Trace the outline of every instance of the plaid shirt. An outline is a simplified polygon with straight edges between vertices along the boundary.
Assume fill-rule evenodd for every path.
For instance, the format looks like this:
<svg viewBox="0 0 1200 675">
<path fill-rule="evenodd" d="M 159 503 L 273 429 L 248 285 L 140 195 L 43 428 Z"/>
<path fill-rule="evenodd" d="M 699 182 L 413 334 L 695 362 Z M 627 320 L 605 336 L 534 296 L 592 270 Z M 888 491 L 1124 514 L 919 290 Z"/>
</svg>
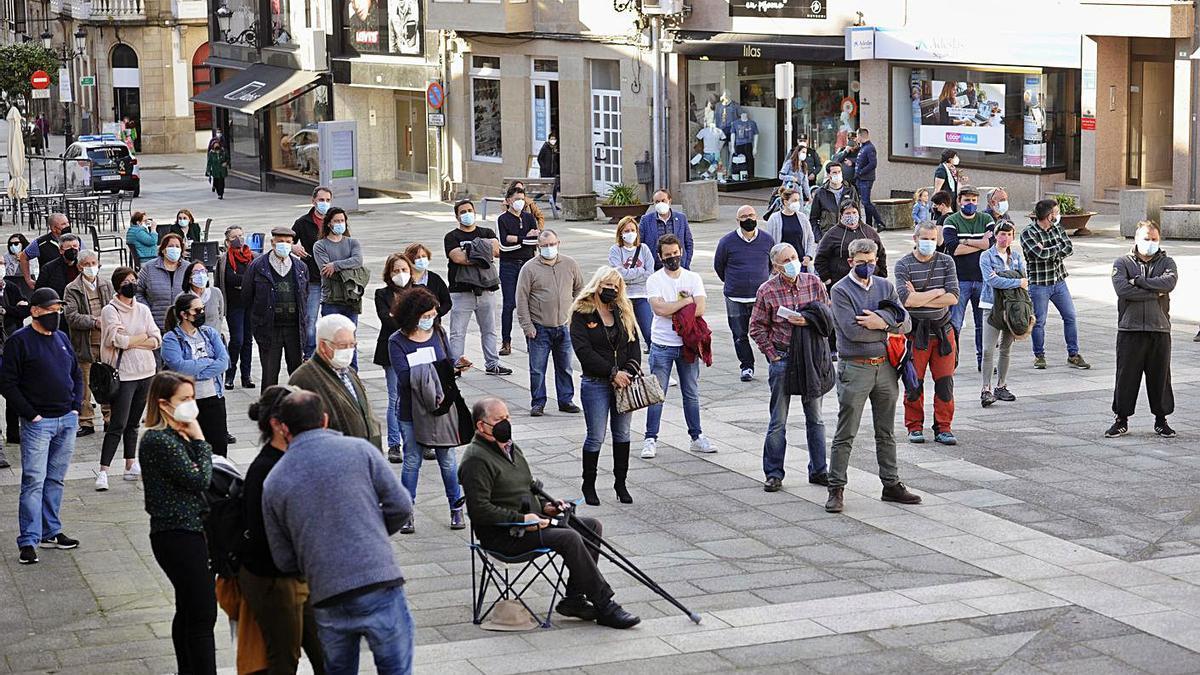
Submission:
<svg viewBox="0 0 1200 675">
<path fill-rule="evenodd" d="M 818 275 L 801 272 L 795 282 L 788 280 L 786 276 L 776 273 L 759 287 L 750 320 L 749 335 L 768 359 L 773 362 L 779 357 L 776 346 L 790 345 L 793 324 L 777 315 L 778 308 L 782 306 L 794 311 L 815 300 L 829 304 L 829 297 Z"/>
<path fill-rule="evenodd" d="M 1029 283 L 1039 285 L 1052 285 L 1064 280 L 1068 276 L 1064 263 L 1065 258 L 1073 254 L 1073 245 L 1068 235 L 1061 225 L 1055 225 L 1044 231 L 1038 224 L 1032 223 L 1023 230 L 1020 236 L 1021 248 L 1026 257 Z"/>
</svg>

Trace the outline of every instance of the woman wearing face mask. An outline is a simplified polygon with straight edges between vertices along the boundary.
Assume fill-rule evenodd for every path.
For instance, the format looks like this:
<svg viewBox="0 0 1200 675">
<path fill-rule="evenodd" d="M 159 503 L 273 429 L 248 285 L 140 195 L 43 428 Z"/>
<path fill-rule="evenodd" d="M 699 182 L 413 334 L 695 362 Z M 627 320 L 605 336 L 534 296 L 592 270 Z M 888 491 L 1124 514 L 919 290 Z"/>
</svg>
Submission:
<svg viewBox="0 0 1200 675">
<path fill-rule="evenodd" d="M 136 480 L 140 472 L 136 460 L 138 423 L 145 405 L 150 382 L 157 369 L 154 351 L 162 346 L 162 335 L 149 309 L 135 299 L 137 284 L 134 271 L 128 267 L 119 267 L 111 275 L 111 284 L 117 293 L 101 312 L 101 337 L 100 360 L 116 369 L 120 382 L 118 393 L 112 402 L 101 451 L 100 468 L 95 485 L 98 491 L 108 490 L 108 470 L 119 444 L 124 443 L 125 480 Z"/>
<path fill-rule="evenodd" d="M 855 202 L 846 201 L 841 204 L 839 211 L 839 223 L 824 233 L 818 245 L 814 264 L 816 271 L 828 289 L 843 278 L 850 272 L 848 248 L 851 242 L 858 239 L 870 239 L 876 242 L 878 250 L 875 275 L 887 278 L 886 256 L 882 241 L 874 228 L 860 221 L 860 210 Z"/>
<path fill-rule="evenodd" d="M 798 144 L 787 157 L 780 168 L 778 176 L 784 188 L 799 192 L 804 202 L 808 202 L 811 197 L 811 187 L 809 183 L 805 164 L 808 159 L 808 148 L 802 144 Z"/>
<path fill-rule="evenodd" d="M 395 373 L 390 367 L 388 340 L 398 327 L 392 316 L 392 308 L 400 292 L 412 286 L 412 265 L 403 253 L 393 253 L 386 259 L 383 276 L 384 286 L 375 291 L 375 306 L 380 325 L 373 363 L 383 367 L 386 377 L 388 397 L 387 426 L 387 448 L 388 460 L 393 463 L 399 463 L 403 461 L 402 437 L 397 414 L 397 392 L 398 386 Z"/>
<path fill-rule="evenodd" d="M 560 186 L 560 159 L 556 134 L 551 132 L 538 154 L 538 160 L 540 176 L 544 178 L 555 178 L 551 201 L 552 207 L 556 208 Z"/>
<path fill-rule="evenodd" d="M 8 239 L 7 245 L 4 255 L 5 268 L 4 277 L 6 283 L 10 283 L 22 289 L 26 288 L 19 261 L 19 254 L 27 248 L 29 243 L 26 237 L 19 233 L 13 233 Z"/>
<path fill-rule="evenodd" d="M 365 287 L 369 280 L 368 271 L 364 268 L 361 242 L 351 237 L 346 212 L 334 206 L 327 211 L 325 218 L 324 236 L 314 244 L 313 254 L 321 275 L 321 292 L 322 296 L 321 315 L 340 314 L 349 317 L 356 325 L 362 308 L 361 295 L 352 295 L 347 291 L 355 284 Z M 352 366 L 357 371 L 357 356 Z"/>
<path fill-rule="evenodd" d="M 235 384 L 235 377 L 240 361 L 241 383 L 243 387 L 249 389 L 255 386 L 251 378 L 251 364 L 253 348 L 253 337 L 251 333 L 253 318 L 243 299 L 243 288 L 250 263 L 255 259 L 255 254 L 245 242 L 243 228 L 231 225 L 225 230 L 226 253 L 218 259 L 215 277 L 215 287 L 220 290 L 226 305 L 226 318 L 229 336 L 230 367 L 226 374 L 225 389 L 232 389 Z"/>
<path fill-rule="evenodd" d="M 129 246 L 134 257 L 135 266 L 140 266 L 156 257 L 158 253 L 158 235 L 153 226 L 153 221 L 146 218 L 145 212 L 139 211 L 134 211 L 131 216 L 125 239 L 127 246 Z"/>
<path fill-rule="evenodd" d="M 957 210 L 958 196 L 958 188 L 961 182 L 957 168 L 959 161 L 957 150 L 947 149 L 941 153 L 941 160 L 934 172 L 934 192 L 945 191 L 951 195 L 950 205 L 952 210 Z"/>
<path fill-rule="evenodd" d="M 781 193 L 782 209 L 769 217 L 765 224 L 764 231 L 771 236 L 773 243 L 790 243 L 801 257 L 805 270 L 812 272 L 812 262 L 816 253 L 816 239 L 808 215 L 803 212 L 801 194 L 792 190 L 785 190 Z"/>
<path fill-rule="evenodd" d="M 995 241 L 992 247 L 983 252 L 980 257 L 980 268 L 985 284 L 982 291 L 980 306 L 984 313 L 983 328 L 983 339 L 984 351 L 981 369 L 982 377 L 981 405 L 986 408 L 998 400 L 1008 402 L 1015 401 L 1016 397 L 1007 389 L 1007 378 L 1010 362 L 1010 350 L 1015 337 L 1011 331 L 996 328 L 990 318 L 997 290 L 1018 288 L 1029 289 L 1025 262 L 1019 250 L 1012 247 L 1015 237 L 1015 226 L 1010 222 L 1000 222 L 995 229 Z M 998 342 L 999 356 L 995 389 L 992 388 L 993 363 Z"/>
<path fill-rule="evenodd" d="M 449 313 L 452 307 L 452 299 L 446 283 L 440 275 L 430 269 L 432 254 L 430 250 L 421 243 L 412 243 L 405 248 L 404 257 L 411 262 L 412 285 L 424 287 L 436 296 L 439 303 L 439 319 Z"/>
<path fill-rule="evenodd" d="M 227 455 L 227 423 L 223 381 L 229 358 L 224 342 L 216 329 L 209 325 L 205 305 L 198 295 L 185 292 L 178 296 L 167 316 L 167 330 L 163 338 L 162 355 L 164 368 L 187 375 L 195 380 L 195 399 L 199 410 L 198 423 L 212 447 L 212 453 L 223 456 Z"/>
<path fill-rule="evenodd" d="M 588 505 L 600 505 L 595 486 L 599 455 L 606 433 L 605 428 L 608 424 L 612 430 L 614 488 L 620 502 L 627 505 L 633 502 L 626 485 L 631 439 L 630 433 L 632 413 L 618 413 L 614 390 L 629 386 L 631 379 L 640 372 L 641 352 L 631 304 L 625 293 L 625 284 L 618 268 L 601 266 L 580 293 L 572 306 L 570 323 L 571 343 L 582 369 L 580 392 L 587 430 L 583 446 L 583 493 Z"/>
<path fill-rule="evenodd" d="M 212 277 L 202 261 L 197 260 L 188 265 L 185 271 L 183 283 L 180 290 L 184 293 L 190 293 L 199 297 L 204 305 L 206 313 L 206 325 L 216 330 L 228 345 L 229 339 L 226 323 L 226 316 L 227 310 L 223 292 L 214 286 Z"/>
<path fill-rule="evenodd" d="M 159 255 L 154 260 L 142 265 L 138 273 L 137 294 L 138 300 L 148 306 L 157 325 L 162 329 L 165 324 L 166 314 L 183 284 L 185 277 L 185 267 L 182 256 L 184 249 L 184 239 L 179 234 L 172 232 L 165 235 L 160 242 L 158 249 Z"/>
<path fill-rule="evenodd" d="M 181 235 L 189 242 L 196 242 L 201 241 L 202 235 L 200 227 L 189 209 L 180 209 L 177 213 L 171 231 Z"/>
<path fill-rule="evenodd" d="M 432 361 L 442 364 L 442 369 L 449 373 L 453 368 L 447 337 L 439 324 L 437 299 L 424 288 L 413 288 L 400 292 L 391 311 L 398 328 L 388 340 L 390 365 L 397 383 L 397 415 L 404 446 L 401 482 L 415 501 L 420 468 L 424 457 L 424 447 L 415 440 L 414 415 L 423 414 L 421 406 L 415 405 L 410 372 L 412 367 L 422 363 L 429 363 L 427 356 L 432 352 Z M 454 447 L 436 448 L 436 456 L 450 510 L 450 528 L 462 530 L 465 526 L 462 506 L 455 506 L 461 495 L 457 474 L 457 461 Z M 415 521 L 411 518 L 399 529 L 403 535 L 415 532 Z"/>
<path fill-rule="evenodd" d="M 94 407 L 91 402 L 89 383 L 92 364 L 100 358 L 101 334 L 101 311 L 113 298 L 115 293 L 110 280 L 101 278 L 97 252 L 89 249 L 81 252 L 78 261 L 79 276 L 64 287 L 64 318 L 83 376 L 84 401 L 80 416 L 79 437 L 94 434 Z M 103 417 L 107 425 L 110 409 L 107 403 L 101 407 Z"/>
<path fill-rule="evenodd" d="M 203 518 L 208 509 L 204 494 L 210 483 L 212 474 L 212 450 L 197 421 L 199 412 L 192 380 L 186 376 L 167 371 L 155 376 L 151 385 L 146 417 L 147 430 L 142 439 L 140 451 L 145 461 L 144 485 L 146 510 L 150 516 L 150 541 L 154 558 L 174 587 L 175 613 L 170 629 L 179 673 L 216 675 L 214 628 L 217 614 L 214 577 L 209 568 Z"/>
<path fill-rule="evenodd" d="M 648 350 L 653 311 L 650 306 L 646 289 L 646 281 L 654 270 L 653 257 L 649 247 L 641 241 L 637 218 L 626 216 L 619 221 L 616 230 L 616 243 L 610 248 L 608 261 L 610 266 L 616 269 L 624 281 L 625 295 L 631 302 L 634 315 L 644 346 L 643 352 Z"/>
<path fill-rule="evenodd" d="M 213 192 L 217 193 L 219 199 L 223 200 L 225 188 L 225 182 L 229 169 L 229 155 L 220 138 L 215 136 L 209 143 L 207 149 L 205 177 L 210 178 Z"/>
</svg>

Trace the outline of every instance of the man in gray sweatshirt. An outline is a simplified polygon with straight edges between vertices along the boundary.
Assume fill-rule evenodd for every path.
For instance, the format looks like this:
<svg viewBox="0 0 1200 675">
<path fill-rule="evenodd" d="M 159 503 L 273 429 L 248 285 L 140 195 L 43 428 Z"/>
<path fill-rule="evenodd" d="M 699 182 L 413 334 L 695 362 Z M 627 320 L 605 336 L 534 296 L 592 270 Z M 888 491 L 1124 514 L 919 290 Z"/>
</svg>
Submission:
<svg viewBox="0 0 1200 675">
<path fill-rule="evenodd" d="M 878 247 L 872 239 L 857 239 L 849 244 L 848 250 L 850 273 L 832 286 L 831 297 L 839 355 L 837 385 L 839 408 L 837 428 L 832 446 L 829 476 L 829 497 L 824 509 L 832 513 L 841 513 L 851 451 L 867 399 L 871 401 L 880 479 L 883 484 L 882 500 L 911 504 L 920 503 L 921 497 L 908 491 L 898 477 L 894 431 L 894 420 L 899 391 L 897 372 L 889 361 L 887 347 L 889 334 L 907 334 L 911 329 L 911 318 L 901 305 L 895 287 L 888 279 L 874 276 Z M 889 311 L 880 311 L 880 304 L 889 302 Z"/>
<path fill-rule="evenodd" d="M 403 589 L 404 579 L 388 540 L 412 514 L 412 500 L 391 470 L 379 449 L 366 440 L 344 436 L 326 428 L 329 420 L 322 399 L 315 393 L 300 390 L 281 401 L 278 416 L 289 441 L 287 451 L 265 481 L 263 496 L 264 523 L 274 563 L 283 573 L 299 573 L 307 579 L 327 672 L 357 672 L 361 638 L 367 637 L 378 672 L 411 673 L 415 632 Z"/>
</svg>

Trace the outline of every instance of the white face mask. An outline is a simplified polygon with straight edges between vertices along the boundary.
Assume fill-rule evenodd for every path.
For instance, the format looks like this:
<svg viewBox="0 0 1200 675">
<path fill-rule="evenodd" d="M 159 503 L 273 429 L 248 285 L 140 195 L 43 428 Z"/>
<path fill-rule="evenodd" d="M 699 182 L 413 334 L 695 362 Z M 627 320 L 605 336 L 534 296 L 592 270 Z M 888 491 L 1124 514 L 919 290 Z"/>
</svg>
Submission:
<svg viewBox="0 0 1200 675">
<path fill-rule="evenodd" d="M 195 400 L 188 400 L 175 407 L 171 416 L 177 422 L 184 424 L 188 424 L 196 420 L 199 414 L 199 410 L 198 405 Z"/>
<path fill-rule="evenodd" d="M 525 200 L 521 199 L 518 199 L 513 201 L 511 206 L 514 211 L 519 212 L 523 211 L 525 207 Z"/>
<path fill-rule="evenodd" d="M 411 278 L 411 274 L 404 272 L 400 272 L 391 277 L 392 282 L 397 286 L 402 287 L 406 286 L 409 282 Z"/>
<path fill-rule="evenodd" d="M 355 348 L 348 348 L 334 350 L 332 358 L 330 360 L 330 365 L 337 369 L 345 369 L 351 365 L 356 352 Z"/>
<path fill-rule="evenodd" d="M 622 234 L 622 239 L 625 243 L 629 245 L 633 245 L 636 240 L 638 235 L 637 232 L 631 231 L 627 231 Z"/>
<path fill-rule="evenodd" d="M 998 215 L 1004 215 L 1008 211 L 1009 205 L 1008 200 L 1002 200 L 996 204 L 995 211 Z"/>
<path fill-rule="evenodd" d="M 539 248 L 539 252 L 542 257 L 547 260 L 552 260 L 556 258 L 558 254 L 558 246 L 556 245 Z"/>
<path fill-rule="evenodd" d="M 91 266 L 81 268 L 83 273 L 89 280 L 93 279 L 97 276 L 98 272 L 98 267 Z"/>
<path fill-rule="evenodd" d="M 656 212 L 660 215 L 667 215 L 671 210 L 669 202 L 655 202 L 655 208 Z"/>
<path fill-rule="evenodd" d="M 829 180 L 832 185 L 837 186 L 841 184 L 843 179 L 842 175 L 840 172 L 836 174 L 829 174 Z"/>
<path fill-rule="evenodd" d="M 800 211 L 800 200 L 789 200 L 788 205 L 789 210 L 794 213 Z"/>
<path fill-rule="evenodd" d="M 1153 256 L 1160 250 L 1160 242 L 1146 239 L 1136 239 L 1136 247 L 1139 253 L 1144 256 Z"/>
</svg>

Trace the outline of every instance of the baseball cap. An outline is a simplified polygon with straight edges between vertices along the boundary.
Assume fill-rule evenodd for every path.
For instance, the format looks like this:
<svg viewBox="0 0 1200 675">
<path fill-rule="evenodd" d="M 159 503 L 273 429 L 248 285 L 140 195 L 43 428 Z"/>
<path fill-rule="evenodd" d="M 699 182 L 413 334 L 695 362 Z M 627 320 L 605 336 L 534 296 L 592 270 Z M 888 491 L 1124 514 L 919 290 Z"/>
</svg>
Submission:
<svg viewBox="0 0 1200 675">
<path fill-rule="evenodd" d="M 34 291 L 30 299 L 30 306 L 46 309 L 54 309 L 63 304 L 63 301 L 55 290 L 51 288 L 39 288 Z"/>
</svg>

